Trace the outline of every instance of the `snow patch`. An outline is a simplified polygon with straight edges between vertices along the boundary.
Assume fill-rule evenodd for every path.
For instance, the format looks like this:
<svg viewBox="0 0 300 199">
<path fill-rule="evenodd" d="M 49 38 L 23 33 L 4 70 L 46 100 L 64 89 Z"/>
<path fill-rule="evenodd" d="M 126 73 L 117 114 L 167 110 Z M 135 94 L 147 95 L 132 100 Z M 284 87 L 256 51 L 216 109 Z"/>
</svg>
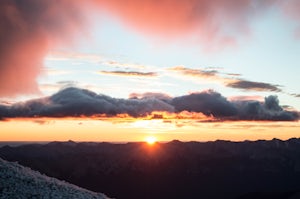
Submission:
<svg viewBox="0 0 300 199">
<path fill-rule="evenodd" d="M 105 195 L 101 193 L 97 193 L 78 187 L 78 186 L 43 175 L 38 172 L 31 170 L 30 168 L 24 167 L 14 162 L 9 162 L 4 160 L 0 158 L 0 199 L 13 198 L 23 199 L 28 198 L 41 198 L 46 199 L 55 198 L 60 199 L 58 198 L 95 199 L 109 199 Z"/>
</svg>

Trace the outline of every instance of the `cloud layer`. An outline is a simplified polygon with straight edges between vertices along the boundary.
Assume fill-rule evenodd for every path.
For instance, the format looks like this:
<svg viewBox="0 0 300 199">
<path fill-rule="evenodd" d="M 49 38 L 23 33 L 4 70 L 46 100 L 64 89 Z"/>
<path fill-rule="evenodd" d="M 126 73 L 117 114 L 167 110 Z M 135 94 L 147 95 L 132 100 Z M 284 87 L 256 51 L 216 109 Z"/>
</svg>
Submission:
<svg viewBox="0 0 300 199">
<path fill-rule="evenodd" d="M 166 95 L 151 93 L 140 95 L 140 99 L 134 94 L 134 98 L 124 99 L 113 98 L 105 95 L 97 94 L 88 90 L 71 87 L 60 91 L 52 96 L 9 105 L 0 105 L 0 118 L 35 117 L 33 118 L 44 117 L 87 117 L 91 116 L 112 117 L 117 117 L 120 115 L 127 115 L 133 117 L 145 117 L 150 115 L 154 112 L 162 112 L 179 114 L 181 117 L 183 112 L 188 113 L 201 113 L 201 116 L 205 115 L 209 118 L 213 118 L 216 120 L 259 120 L 282 121 L 294 121 L 299 119 L 299 113 L 295 111 L 289 111 L 282 109 L 276 96 L 272 96 L 266 97 L 264 102 L 252 100 L 241 100 L 229 101 L 219 93 L 210 90 L 172 98 Z M 163 118 L 163 116 L 158 117 L 156 113 L 156 118 Z"/>
<path fill-rule="evenodd" d="M 126 76 L 143 77 L 153 77 L 157 76 L 157 73 L 153 72 L 146 72 L 130 71 L 101 71 L 98 73 L 106 75 L 121 76 Z"/>
<path fill-rule="evenodd" d="M 268 91 L 279 92 L 283 91 L 279 88 L 279 85 L 269 84 L 271 83 L 257 82 L 240 79 L 238 79 L 234 81 L 225 85 L 228 87 L 240 89 L 246 90 L 263 91 Z"/>
<path fill-rule="evenodd" d="M 280 86 L 268 83 L 262 82 L 251 81 L 243 79 L 240 78 L 241 74 L 230 73 L 226 73 L 222 75 L 221 75 L 220 71 L 219 71 L 215 69 L 211 70 L 203 69 L 194 69 L 181 66 L 177 66 L 167 69 L 170 71 L 178 73 L 182 75 L 192 77 L 198 79 L 213 81 L 222 83 L 224 86 L 237 89 L 255 91 L 264 91 L 281 92 Z"/>
</svg>

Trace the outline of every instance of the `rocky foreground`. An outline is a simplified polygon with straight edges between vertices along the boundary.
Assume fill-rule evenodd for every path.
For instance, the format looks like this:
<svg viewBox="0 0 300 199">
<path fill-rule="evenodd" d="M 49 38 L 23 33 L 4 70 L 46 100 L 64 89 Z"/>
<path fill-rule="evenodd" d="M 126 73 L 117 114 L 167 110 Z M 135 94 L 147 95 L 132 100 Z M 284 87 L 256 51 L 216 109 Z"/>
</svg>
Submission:
<svg viewBox="0 0 300 199">
<path fill-rule="evenodd" d="M 105 195 L 100 193 L 96 193 L 62 181 L 60 181 L 54 178 L 48 177 L 30 169 L 31 168 L 24 167 L 14 162 L 8 162 L 0 158 L 0 199 L 6 199 L 13 198 L 18 199 L 37 198 L 35 199 L 41 198 L 45 199 L 52 198 L 61 199 L 59 198 L 78 199 L 108 199 Z"/>
</svg>

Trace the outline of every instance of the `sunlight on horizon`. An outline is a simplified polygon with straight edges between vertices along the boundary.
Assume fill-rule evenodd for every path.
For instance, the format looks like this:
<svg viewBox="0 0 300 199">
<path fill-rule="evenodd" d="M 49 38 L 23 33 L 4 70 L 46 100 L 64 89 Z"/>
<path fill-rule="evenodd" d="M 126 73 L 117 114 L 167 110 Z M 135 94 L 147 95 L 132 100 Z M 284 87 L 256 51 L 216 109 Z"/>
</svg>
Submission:
<svg viewBox="0 0 300 199">
<path fill-rule="evenodd" d="M 145 139 L 148 145 L 152 145 L 156 143 L 157 142 L 157 138 L 153 136 L 147 136 Z"/>
<path fill-rule="evenodd" d="M 146 137 L 152 136 L 161 142 L 171 141 L 175 139 L 183 141 L 213 141 L 218 139 L 235 141 L 254 140 L 261 139 L 270 140 L 274 138 L 285 140 L 294 137 L 299 137 L 299 132 L 300 122 L 250 122 L 252 121 L 212 122 L 200 123 L 196 121 L 186 120 L 178 120 L 159 121 L 163 125 L 159 128 L 150 128 L 146 125 L 134 126 L 132 122 L 121 122 L 114 120 L 105 120 L 77 118 L 61 119 L 56 118 L 28 119 L 23 118 L 4 121 L 0 122 L 1 133 L 0 140 L 3 141 L 64 141 L 68 140 L 81 141 L 130 142 L 135 142 L 146 141 Z M 158 120 L 154 122 L 158 125 Z M 141 123 L 145 124 L 143 120 Z"/>
</svg>

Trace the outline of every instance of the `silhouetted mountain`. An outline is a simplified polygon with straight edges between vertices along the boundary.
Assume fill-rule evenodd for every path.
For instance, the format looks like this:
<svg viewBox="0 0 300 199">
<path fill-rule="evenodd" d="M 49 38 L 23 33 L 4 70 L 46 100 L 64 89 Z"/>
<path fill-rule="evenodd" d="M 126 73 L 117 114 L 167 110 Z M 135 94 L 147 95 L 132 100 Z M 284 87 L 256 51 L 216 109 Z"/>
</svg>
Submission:
<svg viewBox="0 0 300 199">
<path fill-rule="evenodd" d="M 94 199 L 108 199 L 106 196 L 100 193 L 96 193 L 62 181 L 56 180 L 58 179 L 48 177 L 30 169 L 22 166 L 16 163 L 10 162 L 5 161 L 0 158 L 0 199 L 14 199 L 42 198 L 44 199 L 59 198 Z"/>
<path fill-rule="evenodd" d="M 7 146 L 0 148 L 0 157 L 12 161 L 16 161 L 48 175 L 64 180 L 97 192 L 102 192 L 119 199 L 128 198 L 132 199 L 139 198 L 149 199 L 158 198 L 199 198 L 203 199 L 220 198 L 224 199 L 239 198 L 243 199 L 254 198 L 279 198 L 283 199 L 296 197 L 300 192 L 300 139 L 295 138 L 285 141 L 275 139 L 268 141 L 261 140 L 256 141 L 233 142 L 220 140 L 213 142 L 186 142 L 174 141 L 167 143 L 157 143 L 151 146 L 144 143 L 135 143 L 119 144 L 84 142 L 80 143 L 72 142 L 54 142 L 47 144 L 34 144 L 15 147 Z"/>
</svg>

